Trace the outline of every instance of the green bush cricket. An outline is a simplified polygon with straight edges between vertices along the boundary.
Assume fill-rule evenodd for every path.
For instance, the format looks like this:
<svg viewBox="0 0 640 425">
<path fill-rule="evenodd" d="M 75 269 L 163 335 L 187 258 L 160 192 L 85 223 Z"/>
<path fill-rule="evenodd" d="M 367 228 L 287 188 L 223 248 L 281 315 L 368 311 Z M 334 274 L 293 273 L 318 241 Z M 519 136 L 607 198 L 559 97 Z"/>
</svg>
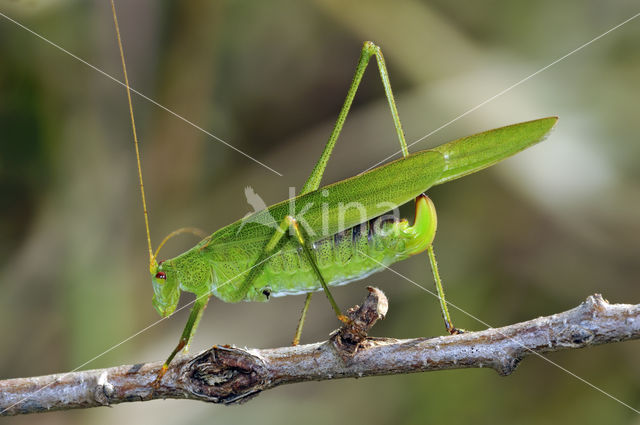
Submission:
<svg viewBox="0 0 640 425">
<path fill-rule="evenodd" d="M 429 188 L 486 168 L 542 140 L 556 123 L 557 117 L 549 117 L 507 126 L 455 140 L 432 149 L 409 154 L 381 49 L 372 42 L 365 42 L 346 99 L 324 150 L 298 196 L 279 203 L 220 229 L 177 257 L 158 262 L 151 246 L 137 138 L 124 57 L 113 1 L 113 14 L 129 102 L 146 228 L 153 290 L 153 305 L 164 318 L 176 310 L 181 291 L 192 292 L 196 298 L 186 325 L 177 345 L 165 362 L 156 382 L 160 380 L 177 353 L 188 346 L 211 295 L 226 302 L 265 301 L 271 296 L 307 293 L 293 343 L 298 344 L 312 292 L 323 290 L 340 321 L 348 320 L 341 312 L 328 288 L 358 280 L 410 256 L 426 251 L 430 262 L 446 328 L 450 334 L 458 333 L 450 318 L 432 244 L 436 233 L 437 221 L 434 204 L 424 193 Z M 339 182 L 320 188 L 323 174 L 369 60 L 375 57 L 391 112 L 403 158 Z M 406 219 L 384 214 L 414 199 L 416 210 L 413 226 Z M 160 247 L 173 235 L 191 229 L 181 229 L 165 238 Z"/>
</svg>

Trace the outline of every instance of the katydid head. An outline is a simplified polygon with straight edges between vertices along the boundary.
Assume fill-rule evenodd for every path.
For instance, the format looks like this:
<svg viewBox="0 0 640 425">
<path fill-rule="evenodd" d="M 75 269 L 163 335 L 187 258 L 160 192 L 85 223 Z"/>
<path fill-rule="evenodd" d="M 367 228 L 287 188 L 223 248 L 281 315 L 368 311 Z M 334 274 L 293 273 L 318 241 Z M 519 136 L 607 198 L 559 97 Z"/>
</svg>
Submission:
<svg viewBox="0 0 640 425">
<path fill-rule="evenodd" d="M 152 273 L 152 284 L 154 292 L 153 301 L 153 306 L 162 317 L 167 317 L 175 311 L 180 297 L 180 293 L 176 271 L 169 266 L 160 262 Z"/>
<path fill-rule="evenodd" d="M 165 237 L 156 250 L 154 254 L 150 254 L 150 270 L 154 292 L 153 301 L 154 308 L 158 311 L 161 316 L 166 317 L 174 312 L 178 303 L 180 294 L 178 274 L 175 263 L 172 259 L 166 262 L 162 261 L 157 262 L 156 259 L 160 250 L 168 240 L 177 235 L 185 233 L 191 233 L 203 238 L 205 233 L 198 229 L 188 227 L 175 230 Z"/>
</svg>

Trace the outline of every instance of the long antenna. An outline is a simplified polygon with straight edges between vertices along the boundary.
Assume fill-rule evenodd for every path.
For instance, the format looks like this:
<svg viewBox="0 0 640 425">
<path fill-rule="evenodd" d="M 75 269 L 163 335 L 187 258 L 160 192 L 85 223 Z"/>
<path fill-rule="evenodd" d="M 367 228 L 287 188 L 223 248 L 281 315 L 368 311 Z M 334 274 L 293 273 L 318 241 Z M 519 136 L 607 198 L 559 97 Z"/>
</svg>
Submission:
<svg viewBox="0 0 640 425">
<path fill-rule="evenodd" d="M 128 100 L 130 114 L 135 148 L 141 196 L 143 207 L 149 253 L 150 269 L 151 273 L 154 274 L 157 267 L 157 264 L 154 258 L 150 237 L 148 214 L 144 189 L 138 141 L 134 117 L 130 90 L 124 56 L 120 33 L 115 9 L 114 0 L 111 0 L 111 4 L 118 43 L 122 64 Z"/>
</svg>

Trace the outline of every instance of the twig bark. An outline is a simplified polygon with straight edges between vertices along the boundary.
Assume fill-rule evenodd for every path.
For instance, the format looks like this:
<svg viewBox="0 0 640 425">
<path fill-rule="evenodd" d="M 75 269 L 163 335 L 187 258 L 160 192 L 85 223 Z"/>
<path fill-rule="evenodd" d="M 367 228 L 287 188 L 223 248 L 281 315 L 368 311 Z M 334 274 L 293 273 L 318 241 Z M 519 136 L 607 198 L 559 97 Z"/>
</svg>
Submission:
<svg viewBox="0 0 640 425">
<path fill-rule="evenodd" d="M 362 307 L 355 306 L 348 313 L 352 321 L 334 333 L 328 341 L 307 345 L 269 349 L 244 349 L 227 346 L 216 346 L 195 355 L 179 357 L 173 362 L 158 388 L 151 387 L 162 362 L 122 366 L 105 369 L 0 381 L 0 415 L 13 415 L 49 411 L 112 405 L 118 403 L 167 398 L 190 399 L 226 404 L 243 402 L 263 391 L 280 385 L 308 381 L 476 367 L 491 367 L 503 376 L 512 373 L 522 358 L 531 355 L 640 338 L 640 305 L 609 304 L 598 294 L 589 297 L 578 307 L 561 313 L 495 329 L 433 338 L 398 339 L 367 337 L 367 331 L 387 312 L 387 299 L 381 291 L 369 287 L 369 294 Z"/>
</svg>

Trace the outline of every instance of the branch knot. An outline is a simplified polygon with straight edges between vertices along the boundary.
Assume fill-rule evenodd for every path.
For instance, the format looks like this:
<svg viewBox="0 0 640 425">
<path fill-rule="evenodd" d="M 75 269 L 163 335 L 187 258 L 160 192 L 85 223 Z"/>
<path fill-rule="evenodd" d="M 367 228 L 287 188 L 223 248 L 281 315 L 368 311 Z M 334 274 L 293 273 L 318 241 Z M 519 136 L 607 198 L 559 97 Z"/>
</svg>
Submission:
<svg viewBox="0 0 640 425">
<path fill-rule="evenodd" d="M 228 346 L 214 346 L 209 350 L 201 353 L 183 366 L 178 379 L 183 383 L 185 389 L 194 395 L 215 403 L 230 404 L 245 401 L 256 395 L 266 387 L 268 383 L 267 372 L 263 362 L 260 358 L 251 354 L 247 351 Z"/>
</svg>

